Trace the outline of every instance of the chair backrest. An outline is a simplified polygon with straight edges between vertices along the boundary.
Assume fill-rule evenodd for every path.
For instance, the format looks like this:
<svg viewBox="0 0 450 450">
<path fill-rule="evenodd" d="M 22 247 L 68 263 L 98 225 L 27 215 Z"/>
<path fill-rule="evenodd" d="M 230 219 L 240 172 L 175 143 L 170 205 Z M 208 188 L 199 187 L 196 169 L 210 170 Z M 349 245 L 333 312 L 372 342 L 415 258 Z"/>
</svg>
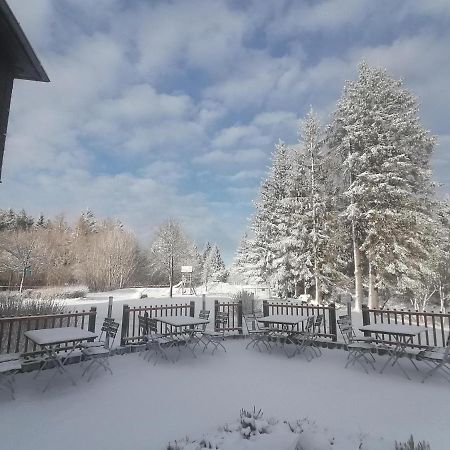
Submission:
<svg viewBox="0 0 450 450">
<path fill-rule="evenodd" d="M 352 342 L 353 338 L 353 330 L 351 324 L 348 319 L 338 319 L 337 322 L 338 326 L 343 338 L 345 344 L 347 344 L 347 345 Z"/>
<path fill-rule="evenodd" d="M 109 322 L 108 328 L 106 332 L 106 336 L 109 337 L 108 347 L 111 348 L 113 344 L 117 333 L 119 328 L 119 323 L 118 323 L 113 320 Z"/>
<path fill-rule="evenodd" d="M 141 332 L 141 335 L 144 336 L 148 335 L 148 323 L 147 318 L 148 317 L 139 315 L 138 318 L 138 322 L 139 328 Z"/>
<path fill-rule="evenodd" d="M 304 329 L 305 332 L 312 332 L 314 327 L 315 320 L 315 316 L 308 316 Z"/>
<path fill-rule="evenodd" d="M 244 315 L 243 316 L 244 320 L 248 333 L 254 332 L 254 331 L 258 329 L 257 321 L 255 315 L 250 314 L 246 315 L 248 314 Z"/>
<path fill-rule="evenodd" d="M 201 310 L 199 313 L 199 319 L 203 319 L 208 320 L 210 315 L 210 311 L 208 310 Z M 207 326 L 207 323 L 196 326 L 197 327 L 193 328 L 199 331 L 205 331 Z"/>
<path fill-rule="evenodd" d="M 315 316 L 315 318 L 313 328 L 314 333 L 318 333 L 320 330 L 321 325 L 324 320 L 324 316 L 322 315 L 317 315 L 319 316 Z"/>
<path fill-rule="evenodd" d="M 101 329 L 101 332 L 99 336 L 99 341 L 103 341 L 102 340 L 104 333 L 105 335 L 108 334 L 110 324 L 115 322 L 114 321 L 114 320 L 115 319 L 106 317 L 103 322 Z"/>
<path fill-rule="evenodd" d="M 226 312 L 218 312 L 216 313 L 215 322 L 215 328 L 218 329 L 224 333 L 225 331 L 226 326 L 228 323 L 228 313 Z"/>
<path fill-rule="evenodd" d="M 147 320 L 148 326 L 148 330 L 150 335 L 154 334 L 158 334 L 158 323 L 157 319 L 148 317 Z"/>
</svg>

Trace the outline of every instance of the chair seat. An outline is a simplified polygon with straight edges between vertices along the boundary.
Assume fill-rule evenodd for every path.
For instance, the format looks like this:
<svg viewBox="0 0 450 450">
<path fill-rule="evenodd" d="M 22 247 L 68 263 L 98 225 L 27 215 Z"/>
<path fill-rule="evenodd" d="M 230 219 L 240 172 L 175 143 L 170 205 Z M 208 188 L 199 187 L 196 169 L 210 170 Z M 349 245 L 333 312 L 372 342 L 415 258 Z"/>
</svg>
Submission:
<svg viewBox="0 0 450 450">
<path fill-rule="evenodd" d="M 82 350 L 82 353 L 86 356 L 92 356 L 105 355 L 109 354 L 110 350 L 103 347 L 90 347 Z"/>
<path fill-rule="evenodd" d="M 6 373 L 19 370 L 21 369 L 21 362 L 18 360 L 12 360 L 10 361 L 5 361 L 0 363 L 0 373 Z"/>
<path fill-rule="evenodd" d="M 93 342 L 85 342 L 80 345 L 81 348 L 89 348 L 98 347 L 102 347 L 106 344 L 102 341 L 95 341 Z"/>
<path fill-rule="evenodd" d="M 209 337 L 215 337 L 222 338 L 223 336 L 223 334 L 219 332 L 211 331 L 205 331 L 203 334 Z"/>
<path fill-rule="evenodd" d="M 375 350 L 376 348 L 376 346 L 370 343 L 366 342 L 357 342 L 359 343 L 353 342 L 355 343 L 351 343 L 346 346 L 350 349 L 354 349 L 371 350 Z"/>
<path fill-rule="evenodd" d="M 150 342 L 156 342 L 160 344 L 167 344 L 176 342 L 179 339 L 170 338 L 162 336 L 157 336 L 159 337 L 152 336 L 152 339 L 151 337 Z"/>
<path fill-rule="evenodd" d="M 445 359 L 449 359 L 449 355 L 447 355 L 443 352 L 435 351 L 426 351 L 418 355 L 422 358 L 421 359 L 431 360 L 440 361 L 444 361 Z"/>
<path fill-rule="evenodd" d="M 0 357 L 0 363 L 8 361 L 19 360 L 20 358 L 20 353 L 9 353 L 5 354 L 1 354 Z"/>
<path fill-rule="evenodd" d="M 69 351 L 69 350 L 67 351 L 59 351 L 57 355 L 58 359 L 63 359 L 69 356 L 70 358 L 77 357 L 81 357 L 82 355 L 82 351 L 78 350 Z"/>
</svg>

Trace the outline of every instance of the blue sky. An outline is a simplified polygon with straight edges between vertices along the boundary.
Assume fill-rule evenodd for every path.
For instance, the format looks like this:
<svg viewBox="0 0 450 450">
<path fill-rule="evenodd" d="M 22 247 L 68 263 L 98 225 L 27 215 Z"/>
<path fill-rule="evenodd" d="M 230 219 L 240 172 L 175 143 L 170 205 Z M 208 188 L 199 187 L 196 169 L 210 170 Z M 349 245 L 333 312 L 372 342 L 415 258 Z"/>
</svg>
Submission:
<svg viewBox="0 0 450 450">
<path fill-rule="evenodd" d="M 272 149 L 279 138 L 289 143 L 296 143 L 298 120 L 313 106 L 326 124 L 346 80 L 355 78 L 357 64 L 363 59 L 390 72 L 418 96 L 423 123 L 437 138 L 439 144 L 433 157 L 434 175 L 441 193 L 450 193 L 450 3 L 446 0 L 352 0 L 298 1 L 268 0 L 240 1 L 190 0 L 178 1 L 110 0 L 8 0 L 47 71 L 52 83 L 15 82 L 3 173 L 2 207 L 24 208 L 36 214 L 53 215 L 62 211 L 71 219 L 88 207 L 99 216 L 117 216 L 147 244 L 158 224 L 171 216 L 179 219 L 192 238 L 201 246 L 208 240 L 218 243 L 229 263 L 252 212 L 252 204 L 270 160 Z"/>
</svg>

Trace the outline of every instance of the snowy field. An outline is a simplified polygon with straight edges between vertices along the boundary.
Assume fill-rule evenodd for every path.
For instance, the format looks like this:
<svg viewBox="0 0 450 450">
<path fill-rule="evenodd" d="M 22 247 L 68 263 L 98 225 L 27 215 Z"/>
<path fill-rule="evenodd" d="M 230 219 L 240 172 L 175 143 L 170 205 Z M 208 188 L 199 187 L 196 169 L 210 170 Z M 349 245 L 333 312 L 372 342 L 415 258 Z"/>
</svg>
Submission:
<svg viewBox="0 0 450 450">
<path fill-rule="evenodd" d="M 203 439 L 227 450 L 255 449 L 266 450 L 294 449 L 299 438 L 304 450 L 339 449 L 392 450 L 395 440 L 406 441 L 412 432 L 416 439 L 430 441 L 432 450 L 448 450 L 448 419 L 450 411 L 450 388 L 445 380 L 435 376 L 423 385 L 413 367 L 405 363 L 414 381 L 408 381 L 397 368 L 388 369 L 383 375 L 376 373 L 366 374 L 357 366 L 344 370 L 346 354 L 343 350 L 325 350 L 323 356 L 308 363 L 301 355 L 289 360 L 282 352 L 264 353 L 245 349 L 246 339 L 234 339 L 226 341 L 227 353 L 199 354 L 197 360 L 186 352 L 176 364 L 161 361 L 154 367 L 135 353 L 111 357 L 114 376 L 99 371 L 90 383 L 81 378 L 81 369 L 78 363 L 67 368 L 79 382 L 73 387 L 65 377 L 58 377 L 48 392 L 42 394 L 41 389 L 53 370 L 48 370 L 35 380 L 30 372 L 16 376 L 17 399 L 13 402 L 0 393 L 0 449 L 5 450 L 54 450 L 105 449 L 165 450 L 169 442 L 179 441 L 191 442 L 183 448 L 191 450 L 200 447 L 191 443 Z M 262 408 L 270 432 L 244 440 L 235 429 L 241 408 L 249 409 Z M 378 357 L 378 369 L 385 358 Z"/>
</svg>

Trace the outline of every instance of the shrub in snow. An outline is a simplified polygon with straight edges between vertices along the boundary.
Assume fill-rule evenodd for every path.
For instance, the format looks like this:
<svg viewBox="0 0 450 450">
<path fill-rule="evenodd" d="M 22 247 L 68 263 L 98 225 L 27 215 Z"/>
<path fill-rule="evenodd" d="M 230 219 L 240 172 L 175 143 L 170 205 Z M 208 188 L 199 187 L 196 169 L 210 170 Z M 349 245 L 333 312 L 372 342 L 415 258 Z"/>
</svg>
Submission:
<svg viewBox="0 0 450 450">
<path fill-rule="evenodd" d="M 29 289 L 25 290 L 23 294 L 25 298 L 36 299 L 54 300 L 55 299 L 80 298 L 84 298 L 89 291 L 88 287 L 84 285 L 76 285 L 72 286 L 62 286 L 52 287 L 37 289 Z"/>
<path fill-rule="evenodd" d="M 53 299 L 37 299 L 23 298 L 19 293 L 7 292 L 0 292 L 0 316 L 7 317 L 30 315 L 55 314 L 64 312 L 65 308 L 63 304 Z"/>
<path fill-rule="evenodd" d="M 408 441 L 404 443 L 398 443 L 396 440 L 395 445 L 395 450 L 430 450 L 430 444 L 424 441 L 416 443 L 415 445 L 414 440 L 412 435 L 411 435 Z"/>
<path fill-rule="evenodd" d="M 240 415 L 240 426 L 241 424 L 240 433 L 245 439 L 249 439 L 253 435 L 269 433 L 269 423 L 263 419 L 263 414 L 261 409 L 257 412 L 255 406 L 252 411 L 247 411 L 241 408 Z"/>
</svg>

